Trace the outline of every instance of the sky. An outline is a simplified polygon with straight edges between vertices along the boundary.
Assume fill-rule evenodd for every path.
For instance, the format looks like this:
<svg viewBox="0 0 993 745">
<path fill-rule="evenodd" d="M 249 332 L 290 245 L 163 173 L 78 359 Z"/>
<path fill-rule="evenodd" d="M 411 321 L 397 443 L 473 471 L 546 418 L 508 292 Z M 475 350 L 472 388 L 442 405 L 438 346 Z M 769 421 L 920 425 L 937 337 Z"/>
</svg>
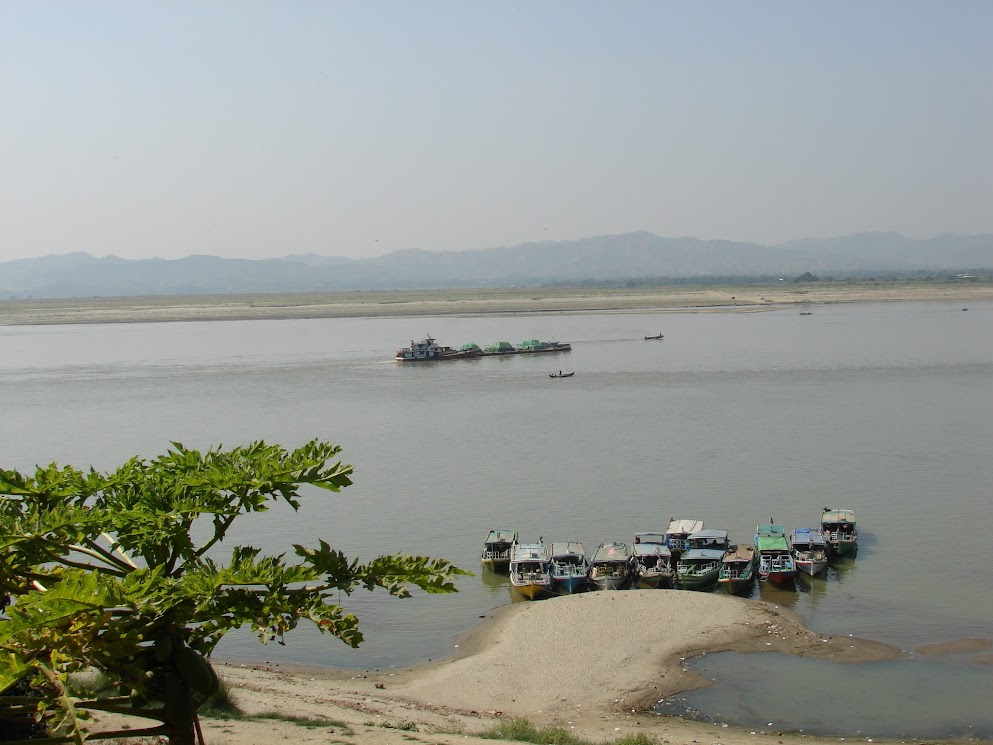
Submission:
<svg viewBox="0 0 993 745">
<path fill-rule="evenodd" d="M 693 1 L 485 0 L 308 1 L 207 0 L 55 2 L 0 0 L 0 261 L 76 251 L 134 259 L 207 254 L 231 258 L 267 258 L 306 253 L 363 259 L 406 248 L 451 251 L 633 232 L 767 243 L 883 229 L 914 237 L 993 232 L 993 2 L 986 0 Z"/>
</svg>

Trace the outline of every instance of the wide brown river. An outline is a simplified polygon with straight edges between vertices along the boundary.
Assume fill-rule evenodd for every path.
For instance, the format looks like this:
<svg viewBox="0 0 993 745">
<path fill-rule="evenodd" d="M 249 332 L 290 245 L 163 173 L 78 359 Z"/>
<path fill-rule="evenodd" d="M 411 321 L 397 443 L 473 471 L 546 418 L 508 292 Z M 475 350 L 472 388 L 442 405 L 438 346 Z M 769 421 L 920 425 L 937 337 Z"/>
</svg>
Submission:
<svg viewBox="0 0 993 745">
<path fill-rule="evenodd" d="M 309 491 L 299 514 L 280 508 L 244 519 L 234 538 L 278 554 L 323 538 L 354 556 L 401 552 L 444 557 L 477 571 L 482 539 L 491 527 L 517 529 L 524 540 L 581 540 L 590 553 L 601 540 L 630 540 L 634 533 L 664 529 L 670 516 L 698 518 L 744 542 L 770 517 L 790 528 L 815 526 L 823 506 L 855 509 L 861 532 L 859 557 L 795 592 L 756 588 L 755 595 L 793 608 L 817 631 L 873 638 L 912 651 L 921 644 L 965 638 L 993 639 L 989 549 L 993 526 L 993 301 L 982 304 L 904 303 L 815 307 L 808 317 L 789 309 L 755 313 L 644 313 L 208 322 L 0 328 L 0 466 L 24 469 L 52 461 L 109 470 L 133 455 L 153 456 L 176 440 L 194 448 L 264 439 L 291 447 L 315 437 L 336 441 L 355 468 L 355 484 L 337 495 Z M 292 635 L 285 647 L 260 647 L 247 632 L 226 638 L 217 652 L 225 657 L 352 667 L 402 666 L 451 654 L 460 634 L 491 608 L 511 601 L 505 581 L 477 573 L 460 581 L 458 595 L 397 600 L 363 592 L 341 600 L 360 617 L 367 640 L 357 652 L 309 630 Z M 392 362 L 393 349 L 429 334 L 452 346 L 539 338 L 573 342 L 572 352 L 403 366 Z M 945 659 L 968 669 L 966 698 L 993 693 L 993 666 Z M 550 379 L 559 368 L 576 376 Z M 662 332 L 663 342 L 642 339 Z"/>
</svg>

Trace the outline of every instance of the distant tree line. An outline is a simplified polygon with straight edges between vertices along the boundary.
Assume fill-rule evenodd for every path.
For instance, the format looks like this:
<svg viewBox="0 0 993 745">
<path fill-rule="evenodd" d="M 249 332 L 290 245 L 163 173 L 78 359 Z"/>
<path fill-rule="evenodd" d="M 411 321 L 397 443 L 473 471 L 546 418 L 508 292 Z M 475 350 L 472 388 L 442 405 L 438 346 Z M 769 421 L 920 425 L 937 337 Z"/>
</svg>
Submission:
<svg viewBox="0 0 993 745">
<path fill-rule="evenodd" d="M 920 270 L 901 272 L 855 272 L 819 277 L 809 272 L 793 277 L 782 275 L 720 275 L 685 277 L 631 277 L 612 280 L 592 279 L 569 281 L 545 282 L 540 285 L 549 288 L 558 287 L 640 288 L 657 287 L 691 287 L 768 285 L 787 280 L 796 283 L 818 282 L 823 283 L 897 282 L 946 283 L 993 283 L 993 269 L 975 269 L 951 273 Z"/>
</svg>

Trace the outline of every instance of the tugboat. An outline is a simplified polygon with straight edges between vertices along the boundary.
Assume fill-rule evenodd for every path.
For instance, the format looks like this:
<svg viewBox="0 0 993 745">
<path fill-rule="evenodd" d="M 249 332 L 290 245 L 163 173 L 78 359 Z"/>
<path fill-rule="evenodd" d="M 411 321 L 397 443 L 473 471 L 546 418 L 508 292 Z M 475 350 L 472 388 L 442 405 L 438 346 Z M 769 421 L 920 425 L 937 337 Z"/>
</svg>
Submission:
<svg viewBox="0 0 993 745">
<path fill-rule="evenodd" d="M 433 337 L 428 336 L 424 340 L 417 342 L 411 340 L 410 347 L 398 348 L 395 353 L 395 362 L 416 362 L 450 360 L 476 358 L 482 356 L 482 351 L 476 344 L 467 344 L 458 350 L 448 346 L 440 346 Z"/>
</svg>

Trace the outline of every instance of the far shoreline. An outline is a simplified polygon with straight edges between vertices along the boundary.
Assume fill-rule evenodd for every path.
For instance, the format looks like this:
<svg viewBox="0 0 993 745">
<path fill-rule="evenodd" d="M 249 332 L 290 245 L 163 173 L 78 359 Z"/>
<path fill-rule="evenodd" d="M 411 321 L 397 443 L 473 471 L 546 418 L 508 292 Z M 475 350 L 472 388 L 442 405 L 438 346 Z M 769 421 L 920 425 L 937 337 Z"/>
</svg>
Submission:
<svg viewBox="0 0 993 745">
<path fill-rule="evenodd" d="M 993 301 L 993 284 L 978 282 L 852 281 L 848 282 L 786 283 L 755 285 L 675 285 L 659 287 L 538 287 L 450 289 L 230 295 L 209 295 L 0 300 L 0 326 L 260 320 L 450 316 L 489 316 L 527 314 L 637 313 L 747 313 L 793 308 L 811 313 L 817 306 L 851 303 L 930 302 L 962 302 L 964 310 L 971 301 Z"/>
</svg>

